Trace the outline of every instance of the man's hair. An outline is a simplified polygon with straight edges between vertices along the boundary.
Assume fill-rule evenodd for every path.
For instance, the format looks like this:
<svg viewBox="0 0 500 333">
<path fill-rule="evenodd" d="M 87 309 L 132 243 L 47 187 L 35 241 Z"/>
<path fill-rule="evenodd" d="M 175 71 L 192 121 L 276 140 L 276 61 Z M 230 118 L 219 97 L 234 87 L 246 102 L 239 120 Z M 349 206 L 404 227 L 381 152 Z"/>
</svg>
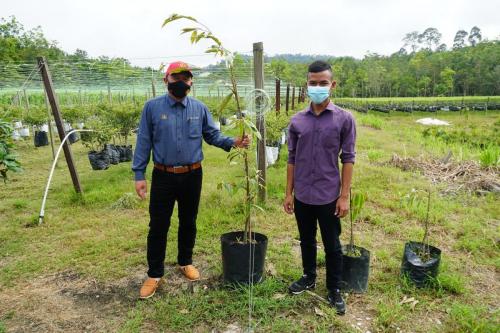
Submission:
<svg viewBox="0 0 500 333">
<path fill-rule="evenodd" d="M 322 72 L 328 70 L 331 72 L 333 78 L 333 73 L 332 68 L 330 64 L 326 62 L 321 60 L 317 60 L 310 64 L 308 68 L 308 73 L 317 73 Z"/>
</svg>

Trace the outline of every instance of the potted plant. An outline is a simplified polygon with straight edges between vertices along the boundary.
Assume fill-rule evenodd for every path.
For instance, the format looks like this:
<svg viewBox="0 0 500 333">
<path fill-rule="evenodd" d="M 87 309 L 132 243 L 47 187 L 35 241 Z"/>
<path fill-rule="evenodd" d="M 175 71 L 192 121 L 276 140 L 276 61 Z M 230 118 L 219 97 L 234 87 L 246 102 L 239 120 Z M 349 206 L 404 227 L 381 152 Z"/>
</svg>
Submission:
<svg viewBox="0 0 500 333">
<path fill-rule="evenodd" d="M 108 146 L 108 149 L 115 150 L 118 154 L 119 162 L 131 161 L 133 156 L 132 145 L 128 145 L 128 139 L 131 135 L 133 130 L 137 128 L 141 112 L 141 109 L 134 104 L 123 104 L 112 107 L 112 112 L 108 113 L 106 118 L 110 125 L 116 130 L 116 136 L 121 145 L 112 145 Z"/>
<path fill-rule="evenodd" d="M 93 170 L 103 170 L 108 169 L 110 162 L 110 157 L 108 152 L 104 149 L 106 144 L 111 140 L 113 133 L 112 129 L 107 125 L 96 119 L 94 119 L 89 121 L 92 131 L 82 133 L 82 143 L 91 150 L 88 153 L 89 161 Z"/>
<path fill-rule="evenodd" d="M 405 205 L 408 209 L 419 212 L 418 214 L 419 220 L 423 220 L 424 226 L 424 235 L 421 242 L 414 241 L 410 241 L 405 244 L 401 269 L 401 275 L 407 278 L 418 287 L 424 287 L 434 280 L 438 275 L 441 256 L 441 251 L 439 248 L 429 245 L 429 219 L 431 199 L 431 190 L 427 190 L 427 205 L 424 219 L 420 211 L 423 201 L 419 196 L 422 191 L 414 190 L 404 198 Z"/>
<path fill-rule="evenodd" d="M 265 119 L 266 129 L 266 166 L 273 165 L 278 159 L 282 144 L 284 144 L 284 129 L 288 126 L 289 120 L 287 116 L 282 113 L 272 113 L 267 115 Z"/>
<path fill-rule="evenodd" d="M 264 264 L 268 240 L 265 235 L 254 231 L 251 215 L 252 208 L 261 208 L 255 204 L 256 190 L 258 184 L 259 172 L 250 170 L 248 151 L 244 149 L 235 148 L 228 154 L 228 159 L 233 163 L 238 159 L 243 161 L 244 176 L 240 184 L 220 184 L 219 188 L 226 187 L 232 194 L 240 188 L 244 189 L 244 194 L 242 203 L 244 214 L 244 230 L 226 233 L 221 236 L 223 275 L 224 282 L 230 284 L 252 284 L 262 281 L 264 272 Z M 195 26 L 182 29 L 182 34 L 190 33 L 191 43 L 197 43 L 201 40 L 210 40 L 214 43 L 205 51 L 225 59 L 228 71 L 230 93 L 221 101 L 220 110 L 224 110 L 232 100 L 236 103 L 237 118 L 231 123 L 232 127 L 237 129 L 243 137 L 247 133 L 260 139 L 260 135 L 255 125 L 248 119 L 244 117 L 237 87 L 234 62 L 234 54 L 225 48 L 217 37 L 204 25 L 191 16 L 173 14 L 164 21 L 163 26 L 180 19 L 184 19 L 193 22 Z"/>
<path fill-rule="evenodd" d="M 31 126 L 35 128 L 34 133 L 34 143 L 35 147 L 47 146 L 49 143 L 47 133 L 48 132 L 43 130 L 45 126 L 44 126 L 47 122 L 47 114 L 45 109 L 41 107 L 31 107 L 27 113 L 24 117 L 24 122 Z"/>
<path fill-rule="evenodd" d="M 343 264 L 342 277 L 343 289 L 357 293 L 362 293 L 366 291 L 368 284 L 370 257 L 370 251 L 362 247 L 356 246 L 354 242 L 354 225 L 357 221 L 364 206 L 365 200 L 365 195 L 361 193 L 356 193 L 353 195 L 350 189 L 350 239 L 349 244 L 342 246 L 343 258 Z"/>
<path fill-rule="evenodd" d="M 12 126 L 7 122 L 0 120 L 0 178 L 3 179 L 4 183 L 8 180 L 8 172 L 17 172 L 21 171 L 20 163 L 17 161 L 17 157 L 12 150 L 14 146 L 12 142 L 12 137 L 13 130 Z"/>
<path fill-rule="evenodd" d="M 90 113 L 87 109 L 81 106 L 76 106 L 74 107 L 65 107 L 62 112 L 62 115 L 65 120 L 63 126 L 64 126 L 64 130 L 66 134 L 70 132 L 73 129 L 72 124 L 76 123 L 78 128 L 83 124 L 82 128 L 84 127 L 84 123 Z M 68 138 L 69 143 L 72 144 L 76 142 L 80 139 L 77 132 L 73 132 Z"/>
<path fill-rule="evenodd" d="M 220 130 L 222 125 L 226 125 L 226 121 L 225 117 L 226 111 L 229 108 L 221 109 L 221 103 L 219 103 L 218 98 L 214 97 L 208 97 L 202 99 L 205 105 L 207 106 L 211 113 L 216 127 Z M 223 80 L 217 80 L 211 84 L 208 89 L 210 95 L 210 91 L 216 88 L 219 89 L 219 87 L 223 86 Z"/>
</svg>

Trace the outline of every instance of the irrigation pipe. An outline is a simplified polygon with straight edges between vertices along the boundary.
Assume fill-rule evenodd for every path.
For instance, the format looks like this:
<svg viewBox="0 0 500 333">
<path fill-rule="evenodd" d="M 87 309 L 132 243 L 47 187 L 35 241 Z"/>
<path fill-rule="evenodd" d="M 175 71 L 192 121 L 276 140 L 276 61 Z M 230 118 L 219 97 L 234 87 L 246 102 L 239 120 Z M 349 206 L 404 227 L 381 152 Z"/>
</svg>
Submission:
<svg viewBox="0 0 500 333">
<path fill-rule="evenodd" d="M 38 223 L 39 225 L 43 223 L 44 216 L 45 212 L 45 206 L 49 188 L 52 180 L 53 174 L 54 173 L 57 161 L 63 146 L 66 142 L 69 136 L 74 133 L 77 132 L 94 132 L 94 130 L 88 129 L 74 129 L 69 132 L 66 135 L 62 141 L 58 149 L 54 159 L 52 165 L 47 182 L 45 189 L 41 208 L 40 210 Z"/>
</svg>

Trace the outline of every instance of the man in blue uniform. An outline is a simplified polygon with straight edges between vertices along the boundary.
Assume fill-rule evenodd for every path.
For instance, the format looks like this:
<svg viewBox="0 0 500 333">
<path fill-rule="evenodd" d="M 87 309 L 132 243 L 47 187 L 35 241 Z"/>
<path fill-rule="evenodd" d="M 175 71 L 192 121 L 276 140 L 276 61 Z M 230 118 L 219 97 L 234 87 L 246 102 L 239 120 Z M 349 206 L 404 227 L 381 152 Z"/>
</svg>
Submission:
<svg viewBox="0 0 500 333">
<path fill-rule="evenodd" d="M 153 296 L 163 277 L 167 235 L 175 202 L 177 201 L 179 222 L 178 235 L 178 252 L 177 261 L 181 272 L 190 280 L 197 280 L 201 276 L 192 263 L 192 256 L 196 235 L 196 222 L 202 183 L 202 170 L 201 163 L 203 159 L 202 138 L 208 143 L 228 151 L 233 147 L 247 148 L 250 142 L 249 137 L 237 138 L 225 137 L 216 127 L 206 106 L 198 100 L 187 96 L 193 83 L 193 76 L 189 65 L 183 62 L 174 62 L 169 65 L 164 79 L 168 89 L 168 94 L 147 101 L 142 112 L 132 168 L 135 174 L 135 186 L 138 196 L 142 199 L 146 199 L 147 187 L 145 172 L 152 150 L 154 166 L 152 177 L 149 209 L 150 219 L 147 246 L 148 276 L 140 290 L 140 298 L 145 299 Z"/>
</svg>

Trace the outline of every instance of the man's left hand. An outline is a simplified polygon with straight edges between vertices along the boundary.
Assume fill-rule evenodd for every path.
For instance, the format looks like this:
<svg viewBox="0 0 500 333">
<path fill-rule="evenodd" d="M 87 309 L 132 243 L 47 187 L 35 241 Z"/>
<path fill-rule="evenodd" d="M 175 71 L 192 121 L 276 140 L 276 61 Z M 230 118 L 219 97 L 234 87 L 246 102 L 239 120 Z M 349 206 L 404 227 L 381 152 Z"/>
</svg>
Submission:
<svg viewBox="0 0 500 333">
<path fill-rule="evenodd" d="M 343 197 L 339 197 L 337 201 L 336 206 L 335 215 L 339 217 L 340 218 L 342 218 L 346 216 L 349 210 L 349 207 L 348 198 Z"/>
<path fill-rule="evenodd" d="M 251 138 L 246 134 L 242 137 L 244 138 L 240 137 L 235 138 L 235 147 L 242 148 L 248 148 L 251 142 Z"/>
</svg>

